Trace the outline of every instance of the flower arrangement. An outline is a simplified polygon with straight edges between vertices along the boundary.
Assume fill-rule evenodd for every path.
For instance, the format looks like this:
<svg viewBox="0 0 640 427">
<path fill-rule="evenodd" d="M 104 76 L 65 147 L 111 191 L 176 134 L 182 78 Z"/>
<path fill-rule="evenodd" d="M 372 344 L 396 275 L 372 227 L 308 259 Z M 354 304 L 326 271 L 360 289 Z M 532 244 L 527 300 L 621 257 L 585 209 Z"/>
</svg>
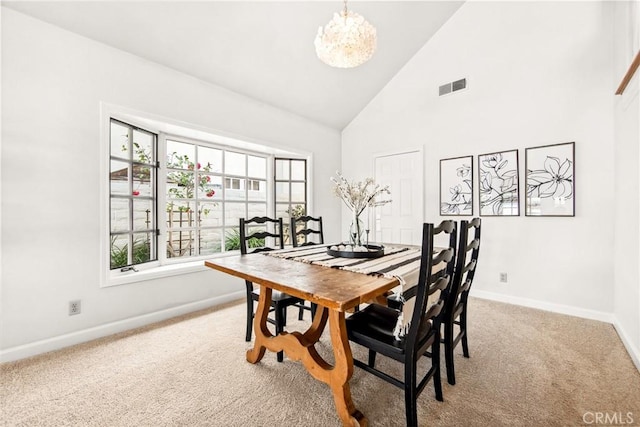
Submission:
<svg viewBox="0 0 640 427">
<path fill-rule="evenodd" d="M 388 186 L 383 186 L 376 184 L 372 178 L 367 178 L 363 181 L 348 181 L 338 170 L 335 177 L 331 177 L 331 180 L 334 184 L 334 193 L 341 198 L 345 205 L 351 210 L 353 217 L 353 221 L 350 232 L 351 244 L 357 247 L 363 246 L 362 239 L 362 224 L 360 216 L 366 208 L 371 208 L 384 205 L 391 202 L 391 199 L 380 200 L 380 197 L 391 194 Z"/>
</svg>

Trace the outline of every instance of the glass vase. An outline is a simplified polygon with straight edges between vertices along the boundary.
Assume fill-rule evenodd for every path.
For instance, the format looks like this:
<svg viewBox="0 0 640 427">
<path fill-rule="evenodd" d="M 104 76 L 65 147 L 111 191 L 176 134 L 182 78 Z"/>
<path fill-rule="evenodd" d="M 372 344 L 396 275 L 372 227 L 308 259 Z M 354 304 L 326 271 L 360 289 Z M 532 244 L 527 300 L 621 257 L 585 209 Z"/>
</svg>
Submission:
<svg viewBox="0 0 640 427">
<path fill-rule="evenodd" d="M 365 232 L 364 225 L 360 219 L 359 215 L 354 213 L 352 221 L 349 229 L 350 243 L 355 247 L 359 247 L 364 245 L 363 236 Z"/>
</svg>

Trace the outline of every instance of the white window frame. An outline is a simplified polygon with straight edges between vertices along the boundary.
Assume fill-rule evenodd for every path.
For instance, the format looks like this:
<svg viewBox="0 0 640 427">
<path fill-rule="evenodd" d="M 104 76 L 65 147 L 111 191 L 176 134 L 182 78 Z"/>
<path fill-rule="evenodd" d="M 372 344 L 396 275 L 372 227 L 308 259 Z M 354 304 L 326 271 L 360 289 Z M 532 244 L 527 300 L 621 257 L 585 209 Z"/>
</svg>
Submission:
<svg viewBox="0 0 640 427">
<path fill-rule="evenodd" d="M 312 180 L 313 154 L 308 152 L 284 150 L 269 143 L 196 126 L 185 126 L 184 122 L 174 120 L 120 106 L 104 103 L 100 103 L 100 128 L 100 223 L 101 227 L 100 240 L 100 287 L 107 287 L 208 270 L 204 266 L 204 260 L 233 255 L 239 251 L 231 251 L 185 258 L 166 258 L 167 217 L 166 212 L 162 207 L 166 206 L 166 139 L 214 146 L 216 148 L 224 147 L 231 151 L 266 157 L 267 165 L 266 187 L 267 197 L 266 209 L 269 216 L 275 209 L 274 190 L 274 158 L 283 156 L 307 160 L 307 207 L 310 211 L 314 203 L 311 196 Z M 148 130 L 158 135 L 158 158 L 160 165 L 158 176 L 158 224 L 160 231 L 158 238 L 158 260 L 136 265 L 134 270 L 124 272 L 110 269 L 110 256 L 109 189 L 110 151 L 110 122 L 111 118 Z M 247 170 L 247 179 L 257 178 L 249 175 Z M 226 191 L 223 179 L 222 191 Z M 249 191 L 247 182 L 245 192 Z"/>
</svg>

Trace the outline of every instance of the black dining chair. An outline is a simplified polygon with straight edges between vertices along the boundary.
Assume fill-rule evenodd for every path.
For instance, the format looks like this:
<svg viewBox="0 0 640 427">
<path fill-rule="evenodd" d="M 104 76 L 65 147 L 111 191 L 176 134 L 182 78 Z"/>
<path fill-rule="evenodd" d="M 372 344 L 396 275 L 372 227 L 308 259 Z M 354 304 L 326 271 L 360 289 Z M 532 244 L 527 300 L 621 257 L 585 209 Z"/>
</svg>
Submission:
<svg viewBox="0 0 640 427">
<path fill-rule="evenodd" d="M 406 419 L 406 426 L 417 426 L 417 398 L 429 381 L 433 380 L 436 400 L 443 401 L 440 373 L 440 324 L 445 305 L 447 289 L 453 273 L 455 248 L 451 247 L 434 250 L 434 236 L 443 233 L 456 235 L 456 223 L 452 221 L 444 221 L 438 226 L 428 223 L 423 224 L 422 247 L 418 283 L 411 286 L 404 286 L 404 306 L 400 310 L 372 303 L 362 310 L 350 316 L 346 321 L 349 340 L 368 349 L 368 364 L 354 358 L 355 365 L 404 390 Z M 404 364 L 404 379 L 400 380 L 376 368 L 375 364 L 377 352 Z M 422 356 L 431 357 L 431 366 L 418 383 L 417 364 Z M 402 315 L 411 317 L 408 325 L 399 319 Z M 413 308 L 411 312 L 403 314 L 403 310 L 407 311 L 413 299 Z M 398 334 L 399 329 L 406 333 Z"/>
<path fill-rule="evenodd" d="M 458 250 L 454 275 L 446 305 L 442 325 L 444 330 L 443 337 L 447 377 L 448 383 L 455 386 L 454 349 L 461 341 L 464 358 L 469 358 L 467 326 L 467 314 L 468 296 L 476 270 L 480 244 L 481 226 L 481 218 L 475 218 L 470 221 L 463 220 L 460 222 Z M 459 329 L 455 335 L 456 325 Z"/>
<path fill-rule="evenodd" d="M 274 219 L 267 217 L 255 217 L 247 220 L 240 218 L 240 246 L 241 254 L 244 255 L 284 248 L 283 223 L 282 218 Z M 270 312 L 274 312 L 274 319 L 268 318 L 267 321 L 275 326 L 276 335 L 282 332 L 286 323 L 286 317 L 287 307 L 303 304 L 303 300 L 278 291 L 273 290 L 272 295 Z M 253 319 L 255 315 L 254 310 L 254 302 L 259 300 L 259 289 L 255 289 L 251 281 L 245 280 L 246 286 L 247 308 L 246 333 L 246 341 L 250 341 L 252 336 Z M 277 352 L 277 362 L 283 362 L 283 352 Z"/>
<path fill-rule="evenodd" d="M 296 218 L 292 216 L 290 225 L 292 243 L 294 247 L 301 247 L 319 244 L 324 244 L 323 225 L 321 216 L 315 217 L 304 215 Z M 311 303 L 309 307 L 303 303 L 299 308 L 298 320 L 303 320 L 303 315 L 305 310 L 310 310 L 312 319 L 314 318 L 317 307 L 317 304 Z"/>
<path fill-rule="evenodd" d="M 294 247 L 322 244 L 324 243 L 323 229 L 322 216 L 314 217 L 306 215 L 297 218 L 291 217 L 291 231 L 292 243 Z"/>
</svg>

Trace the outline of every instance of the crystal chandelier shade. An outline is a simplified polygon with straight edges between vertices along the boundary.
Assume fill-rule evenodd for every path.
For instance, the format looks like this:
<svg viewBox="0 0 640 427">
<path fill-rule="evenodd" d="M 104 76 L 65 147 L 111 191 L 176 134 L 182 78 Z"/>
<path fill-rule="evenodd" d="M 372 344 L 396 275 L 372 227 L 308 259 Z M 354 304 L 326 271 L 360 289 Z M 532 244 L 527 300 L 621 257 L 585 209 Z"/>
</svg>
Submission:
<svg viewBox="0 0 640 427">
<path fill-rule="evenodd" d="M 347 0 L 344 0 L 344 9 L 340 14 L 335 13 L 332 19 L 324 28 L 320 27 L 314 42 L 317 54 L 320 60 L 333 67 L 344 68 L 351 68 L 356 67 L 368 61 L 376 50 L 377 42 L 376 29 L 360 15 L 347 9 Z"/>
</svg>

